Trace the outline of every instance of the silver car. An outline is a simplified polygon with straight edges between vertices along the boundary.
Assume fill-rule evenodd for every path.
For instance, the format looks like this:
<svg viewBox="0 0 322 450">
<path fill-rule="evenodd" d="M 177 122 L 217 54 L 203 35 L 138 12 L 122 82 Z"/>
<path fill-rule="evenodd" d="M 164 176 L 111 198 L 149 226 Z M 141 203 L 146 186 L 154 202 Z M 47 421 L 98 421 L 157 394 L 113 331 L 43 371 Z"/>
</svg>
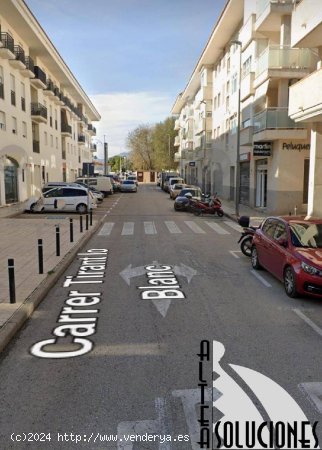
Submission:
<svg viewBox="0 0 322 450">
<path fill-rule="evenodd" d="M 137 186 L 135 181 L 131 180 L 123 180 L 121 183 L 120 187 L 120 191 L 123 192 L 137 192 Z"/>
</svg>

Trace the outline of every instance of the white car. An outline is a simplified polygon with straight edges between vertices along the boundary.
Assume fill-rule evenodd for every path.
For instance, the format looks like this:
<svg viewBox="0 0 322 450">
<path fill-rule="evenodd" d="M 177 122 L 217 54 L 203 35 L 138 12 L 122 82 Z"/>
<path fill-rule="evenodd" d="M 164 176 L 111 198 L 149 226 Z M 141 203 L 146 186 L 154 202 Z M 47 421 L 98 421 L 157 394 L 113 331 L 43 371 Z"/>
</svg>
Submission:
<svg viewBox="0 0 322 450">
<path fill-rule="evenodd" d="M 64 186 L 66 187 L 57 187 L 50 190 L 43 194 L 38 198 L 32 197 L 28 201 L 25 209 L 30 212 L 55 211 L 76 211 L 80 213 L 86 213 L 88 209 L 90 210 L 97 207 L 96 200 L 90 190 L 80 187 Z"/>
</svg>

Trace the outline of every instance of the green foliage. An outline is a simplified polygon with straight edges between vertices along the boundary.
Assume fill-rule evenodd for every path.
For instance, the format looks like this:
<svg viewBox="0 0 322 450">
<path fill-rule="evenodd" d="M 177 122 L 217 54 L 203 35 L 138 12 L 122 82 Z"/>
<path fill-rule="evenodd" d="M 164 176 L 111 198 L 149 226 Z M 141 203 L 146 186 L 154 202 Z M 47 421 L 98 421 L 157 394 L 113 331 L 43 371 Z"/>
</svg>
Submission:
<svg viewBox="0 0 322 450">
<path fill-rule="evenodd" d="M 174 119 L 170 117 L 161 122 L 158 123 L 153 126 L 147 125 L 141 125 L 139 126 L 128 134 L 127 145 L 130 149 L 130 153 L 129 158 L 133 165 L 133 170 L 155 170 L 160 171 L 164 169 L 175 169 L 177 165 L 174 161 L 174 154 L 176 150 L 174 146 L 174 139 L 176 135 L 174 128 Z"/>
</svg>

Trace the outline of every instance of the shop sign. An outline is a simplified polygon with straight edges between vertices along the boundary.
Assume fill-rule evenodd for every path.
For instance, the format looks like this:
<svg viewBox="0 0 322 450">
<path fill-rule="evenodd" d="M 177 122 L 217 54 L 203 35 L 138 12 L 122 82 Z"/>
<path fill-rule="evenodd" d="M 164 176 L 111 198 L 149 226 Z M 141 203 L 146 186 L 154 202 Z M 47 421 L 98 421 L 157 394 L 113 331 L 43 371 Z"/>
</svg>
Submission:
<svg viewBox="0 0 322 450">
<path fill-rule="evenodd" d="M 239 159 L 240 161 L 241 162 L 246 161 L 250 161 L 251 157 L 250 156 L 250 152 L 245 153 L 241 154 L 240 155 Z"/>
<path fill-rule="evenodd" d="M 282 149 L 285 150 L 291 151 L 293 150 L 301 152 L 303 150 L 310 150 L 310 144 L 308 143 L 297 143 L 295 144 L 292 142 L 289 143 L 283 142 Z"/>
<path fill-rule="evenodd" d="M 253 156 L 271 156 L 272 142 L 254 142 L 253 151 Z"/>
<path fill-rule="evenodd" d="M 190 167 L 195 167 L 196 164 L 195 161 L 190 161 L 189 164 Z"/>
</svg>

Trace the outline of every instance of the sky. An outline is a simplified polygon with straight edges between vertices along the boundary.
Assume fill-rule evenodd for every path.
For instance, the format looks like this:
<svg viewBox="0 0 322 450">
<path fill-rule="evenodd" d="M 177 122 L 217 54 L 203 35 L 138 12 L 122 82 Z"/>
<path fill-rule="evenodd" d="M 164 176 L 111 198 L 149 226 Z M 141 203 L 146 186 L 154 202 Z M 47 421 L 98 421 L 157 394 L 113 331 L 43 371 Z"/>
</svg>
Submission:
<svg viewBox="0 0 322 450">
<path fill-rule="evenodd" d="M 25 0 L 27 4 L 91 100 L 101 116 L 101 121 L 94 124 L 97 130 L 98 156 L 103 158 L 103 146 L 98 142 L 105 139 L 109 146 L 109 157 L 127 150 L 126 141 L 128 133 L 141 124 L 154 124 L 164 120 L 171 115 L 171 109 L 178 94 L 183 91 L 207 42 L 213 28 L 227 0 L 65 0 L 64 0 Z"/>
</svg>

